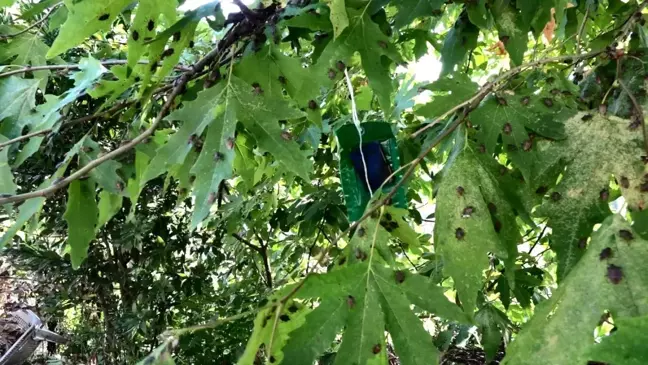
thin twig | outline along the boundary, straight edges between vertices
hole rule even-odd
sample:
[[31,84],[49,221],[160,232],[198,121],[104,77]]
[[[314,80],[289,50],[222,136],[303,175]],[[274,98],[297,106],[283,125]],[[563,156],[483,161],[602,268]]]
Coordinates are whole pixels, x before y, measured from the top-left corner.
[[271,271],[268,254],[267,253],[267,244],[265,246],[258,236],[257,237],[260,241],[261,246],[257,246],[253,244],[248,240],[244,238],[237,233],[233,233],[232,236],[245,245],[260,255],[263,262],[265,274],[266,283],[268,288],[272,289],[273,285],[272,273]]
[[[631,91],[619,75],[617,77],[617,81],[625,93],[627,93],[632,103],[635,110],[635,116],[641,124],[643,132],[644,140],[644,148],[648,156],[648,134],[647,129],[645,123],[645,119],[643,115],[643,111],[639,103]],[[621,58],[617,60],[617,65],[619,71],[621,67],[621,63],[622,59]]]
[[[61,126],[69,126],[89,121],[103,117],[109,115],[133,104],[134,104],[133,101],[119,103],[114,106],[106,111],[83,117],[66,121],[61,124]],[[53,128],[49,128],[38,131],[35,131],[9,140],[4,142],[0,143],[0,151],[5,147],[28,139],[34,137],[48,134],[53,131]]]
[[437,124],[442,120],[468,106],[475,104],[475,102],[483,100],[494,88],[498,84],[505,81],[527,69],[546,64],[567,61],[582,60],[590,59],[597,56],[604,51],[596,51],[580,55],[576,54],[572,55],[554,57],[543,59],[525,64],[514,68],[498,76],[492,81],[487,83],[471,98],[457,105],[437,118],[433,122],[428,124],[411,135],[411,138],[416,138],[428,129]]
[[0,35],[0,40],[5,39],[16,37],[23,34],[45,22],[52,14],[61,4],[56,4],[58,5],[53,6],[50,10],[43,18],[26,28],[16,33],[4,35]]
[[173,336],[179,336],[199,330],[212,329],[217,327],[223,324],[235,321],[246,317],[256,313],[258,311],[254,310],[252,311],[248,311],[235,315],[229,317],[221,318],[215,318],[210,320],[206,323],[202,325],[198,325],[180,329],[170,330],[165,331],[162,335],[162,337]]
[[[22,73],[29,72],[45,70],[76,70],[80,69],[81,65],[77,64],[69,64],[67,65],[53,65],[31,66],[25,67],[18,69],[5,72],[0,74],[0,78]],[[108,66],[123,65],[129,62],[126,60],[107,60],[99,62],[104,66]],[[175,69],[185,72],[189,72],[191,68],[180,65],[176,65]],[[145,60],[142,60],[137,62],[140,64],[149,64],[149,62]]]
[[260,253],[262,249],[261,247],[255,245],[246,239],[241,236],[237,233],[233,233],[232,236],[245,245],[254,251]]
[[528,254],[531,254],[534,249],[539,243],[543,237],[548,227],[548,225],[545,225],[536,240],[534,244],[533,244],[528,252]]

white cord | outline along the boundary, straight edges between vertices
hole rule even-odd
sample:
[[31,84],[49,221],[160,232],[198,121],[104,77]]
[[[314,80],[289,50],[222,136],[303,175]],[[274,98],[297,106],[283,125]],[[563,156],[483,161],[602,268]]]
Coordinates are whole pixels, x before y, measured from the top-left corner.
[[344,71],[347,85],[351,99],[352,109],[352,116],[354,124],[356,127],[359,136],[360,152],[364,170],[365,180],[370,195],[373,199],[373,194],[372,189],[369,182],[368,174],[366,162],[363,150],[362,132],[362,128],[360,124],[360,121],[357,115],[356,103],[355,102],[353,87],[347,70],[345,67]]

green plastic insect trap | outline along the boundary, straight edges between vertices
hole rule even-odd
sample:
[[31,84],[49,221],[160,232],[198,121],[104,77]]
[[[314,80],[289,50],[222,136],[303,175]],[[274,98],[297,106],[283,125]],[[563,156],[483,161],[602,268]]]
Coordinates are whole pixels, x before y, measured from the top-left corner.
[[[345,202],[350,220],[355,221],[361,218],[373,194],[380,193],[388,194],[402,179],[402,173],[398,173],[393,177],[385,182],[392,173],[400,168],[400,158],[396,140],[389,123],[383,122],[365,122],[360,125],[361,133],[354,124],[346,124],[336,130],[340,163],[340,178],[345,198]],[[399,208],[407,208],[404,187],[400,186],[391,200],[391,204]]]

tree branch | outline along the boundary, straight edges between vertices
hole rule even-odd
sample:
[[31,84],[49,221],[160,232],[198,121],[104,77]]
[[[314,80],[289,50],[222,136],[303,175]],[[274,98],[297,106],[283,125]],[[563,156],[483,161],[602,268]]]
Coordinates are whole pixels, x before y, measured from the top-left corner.
[[[134,104],[134,101],[129,101],[116,104],[111,108],[105,111],[88,116],[83,117],[66,121],[62,123],[61,127],[65,126],[69,126],[89,121],[100,118],[118,111],[130,105]],[[53,128],[49,128],[38,131],[35,131],[12,139],[2,143],[0,143],[0,151],[5,147],[28,139],[34,137],[48,134],[53,131]]]
[[267,254],[267,246],[263,244],[260,240],[261,246],[257,246],[253,244],[248,240],[243,237],[237,233],[233,233],[232,236],[245,245],[260,255],[263,262],[266,279],[266,284],[271,290],[273,286],[273,282],[271,270],[269,262],[269,258]]
[[16,33],[4,35],[0,35],[0,40],[2,40],[11,38],[16,37],[23,34],[45,22],[61,4],[56,4],[58,5],[53,6],[47,14],[41,19],[33,24],[22,30]]
[[[69,64],[67,65],[51,65],[33,66],[29,66],[18,69],[5,72],[0,74],[0,78],[22,73],[35,71],[48,70],[76,70],[80,69],[80,64]],[[104,66],[108,66],[123,65],[129,62],[126,60],[107,60],[99,62]],[[190,68],[180,65],[176,65],[174,68],[181,71],[186,72],[190,71]],[[138,64],[149,64],[149,61],[143,60],[138,62]]]
[[258,246],[255,245],[246,239],[241,236],[241,235],[237,233],[233,233],[232,236],[245,245],[254,251],[260,253],[262,250],[262,248]]

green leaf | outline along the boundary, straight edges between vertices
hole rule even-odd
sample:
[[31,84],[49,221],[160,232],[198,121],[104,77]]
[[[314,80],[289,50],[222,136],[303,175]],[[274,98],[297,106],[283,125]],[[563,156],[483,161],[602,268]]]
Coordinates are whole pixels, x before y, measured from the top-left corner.
[[[3,235],[0,239],[0,249],[11,240],[26,223],[35,215],[41,211],[46,199],[43,197],[28,199],[18,209],[18,214],[13,224],[9,229],[5,231]],[[79,151],[85,138],[84,137],[74,145],[66,154],[64,160],[57,169],[54,174],[40,184],[37,189],[40,190],[49,187],[64,175],[72,159]]]
[[162,145],[157,151],[155,157],[151,160],[149,165],[140,182],[142,186],[147,182],[166,172],[170,166],[175,165],[182,164],[191,149],[197,144],[202,143],[200,138],[205,128],[215,120],[216,116],[216,109],[224,91],[223,87],[219,86],[204,90],[200,92],[195,100],[185,103],[182,108],[174,111],[164,119],[171,120],[183,121],[182,125],[171,137],[166,144]]
[[[15,194],[17,186],[14,182],[13,175],[11,169],[9,165],[8,152],[9,148],[4,148],[0,150],[0,194],[8,194],[12,195]],[[0,142],[5,142],[9,139],[2,135],[0,135]]]
[[[59,119],[61,115],[57,112],[59,104],[59,98],[53,95],[48,94],[44,96],[46,102],[37,106],[35,113],[30,113],[29,117],[22,120],[23,121],[21,129],[28,125],[29,128],[29,132],[34,132],[46,130],[52,128]],[[40,136],[30,138],[28,142],[22,147],[12,165],[14,168],[18,168],[24,161],[38,151],[42,142],[45,138]]]
[[333,25],[334,37],[338,38],[342,32],[349,26],[349,21],[347,13],[345,4],[345,0],[329,0],[330,14],[330,20]]
[[[92,169],[89,173],[90,177],[94,179],[97,184],[104,189],[114,194],[123,195],[124,183],[117,173],[117,170],[121,167],[120,163],[114,160],[109,160]],[[102,152],[100,145],[91,139],[86,137],[84,144],[79,153],[79,158],[81,166],[85,166],[92,161],[98,158]]]
[[91,57],[83,58],[79,63],[79,71],[74,73],[71,78],[74,80],[74,86],[61,95],[57,107],[44,117],[47,119],[54,113],[54,110],[58,111],[68,104],[71,103],[92,88],[96,80],[108,71],[99,61],[90,56]]
[[110,71],[118,80],[110,79],[102,79],[90,90],[88,92],[93,98],[98,99],[105,96],[110,96],[105,102],[106,105],[111,103],[118,99],[123,93],[135,84],[138,74],[143,74],[147,65],[139,64],[134,67],[134,73],[127,77],[129,66],[125,65],[121,65],[113,66]]
[[[207,132],[205,144],[196,162],[191,169],[191,173],[195,176],[194,188],[195,204],[191,227],[195,228],[208,214],[210,208],[213,204],[220,185],[225,180],[231,178],[233,161],[235,155],[234,151],[235,139],[234,135],[237,122],[236,113],[231,100],[229,98],[215,102],[218,107],[216,121],[211,124]],[[220,84],[212,88],[224,94]]]
[[566,168],[558,185],[537,211],[535,215],[549,218],[547,224],[552,230],[552,248],[558,253],[558,279],[562,280],[583,254],[583,242],[590,234],[594,224],[601,222],[606,215],[610,214],[607,200],[602,198],[602,191],[609,188],[612,175],[621,183],[621,191],[630,210],[642,210],[647,198],[641,187],[644,182],[644,164],[640,161],[645,152],[642,148],[642,133],[638,130],[629,130],[630,121],[611,116],[605,117],[598,113],[590,114],[582,112],[565,122],[566,141],[543,152],[555,159],[557,155],[566,164]]
[[113,194],[106,190],[102,190],[99,195],[98,214],[98,218],[95,229],[95,232],[98,232],[114,215],[118,213],[122,206],[122,202],[123,198],[121,195]]
[[37,3],[31,4],[33,5],[21,13],[21,18],[26,19],[30,19],[41,13],[48,8],[52,7],[62,2],[62,0],[44,0]]
[[434,363],[434,359],[439,358],[439,353],[435,347],[431,345],[431,338],[421,324],[420,320],[410,309],[410,304],[407,297],[401,294],[400,286],[409,279],[406,274],[403,283],[399,283],[394,272],[385,268],[376,267],[374,273],[378,291],[381,295],[381,305],[386,315],[387,327],[395,346],[401,364],[421,364],[419,365]]
[[95,199],[95,183],[87,180],[83,181],[75,180],[68,186],[68,201],[66,210],[64,216],[68,226],[68,243],[70,247],[70,255],[73,268],[78,269],[87,256],[89,245],[95,236],[95,226],[98,218],[98,211]]
[[478,91],[478,85],[469,79],[469,77],[462,73],[448,75],[428,85],[424,86],[425,89],[433,91],[435,95],[432,101],[415,109],[415,113],[430,119],[434,120],[442,115],[457,105],[471,98]]
[[22,129],[25,118],[30,115],[35,108],[35,96],[39,83],[39,79],[24,79],[13,76],[8,77],[0,80],[0,103],[3,107],[0,111],[0,122],[4,119],[12,119],[3,123],[2,130],[4,135],[9,138],[13,138],[19,135]]
[[587,353],[587,359],[612,364],[637,365],[642,365],[648,357],[648,351],[645,345],[648,340],[648,316],[642,316],[640,317],[630,317],[614,318],[614,324],[617,330],[609,336],[602,339],[600,344],[594,344]]
[[66,21],[60,29],[58,36],[47,53],[47,58],[51,59],[86,40],[89,36],[98,31],[104,31],[109,29],[113,21],[127,5],[131,3],[131,0],[80,1],[70,0],[64,0],[65,6],[69,9],[69,14]]
[[489,11],[486,7],[486,0],[478,0],[477,2],[473,2],[467,3],[466,8],[470,22],[483,30],[491,30],[493,21],[492,16]]
[[446,165],[442,181],[437,194],[435,237],[435,244],[444,261],[444,272],[453,277],[459,297],[467,314],[471,316],[476,306],[477,292],[483,287],[482,271],[489,267],[488,253],[495,253],[513,263],[517,251],[516,246],[519,235],[512,207],[505,197],[496,168],[489,166],[488,160],[479,158],[467,147],[461,147],[459,155]]
[[[256,363],[255,361],[259,348],[263,348],[268,359],[272,359],[269,363],[282,363],[284,356],[282,349],[286,342],[290,333],[304,324],[304,317],[310,312],[309,308],[297,302],[289,301],[282,308],[281,313],[277,313],[276,306],[263,309],[259,312],[254,322],[254,330],[246,346],[245,351],[237,363],[239,365],[252,365]],[[271,338],[272,338],[272,348],[269,350]]]
[[440,10],[444,4],[444,0],[405,0],[397,2],[398,10],[394,19],[394,26],[397,28],[401,28],[416,19],[421,17],[433,15]]
[[[503,364],[512,364],[519,365],[545,363],[550,364],[585,364],[589,359],[589,350],[595,343],[592,333],[604,312],[608,310],[614,318],[641,316],[648,314],[648,273],[645,269],[645,258],[648,253],[648,243],[635,234],[631,240],[627,240],[628,236],[620,232],[625,229],[632,236],[632,230],[622,217],[616,215],[607,218],[595,234],[583,257],[573,268],[549,300],[542,303],[537,307],[534,315],[509,346]],[[612,264],[619,269],[620,281],[611,280],[608,276]],[[601,252],[609,247],[611,253],[610,257],[601,259]]]
[[304,179],[308,179],[313,164],[305,156],[305,152],[301,151],[298,144],[291,140],[287,140],[282,136],[283,132],[279,125],[278,120],[288,120],[303,117],[303,113],[289,106],[287,102],[280,99],[270,99],[253,93],[254,88],[235,76],[232,76],[227,85],[228,96],[232,98],[236,111],[236,115],[246,128],[252,133],[261,149],[271,153],[277,161],[289,171],[293,172]]
[[15,1],[16,0],[0,0],[0,6],[5,7],[11,6]]
[[479,30],[469,19],[467,13],[462,13],[446,36],[444,42],[441,52],[441,56],[442,68],[441,75],[446,75],[455,71],[455,66],[460,65],[465,59],[468,52],[476,47]]
[[[30,67],[43,66],[47,64],[45,56],[49,48],[41,39],[41,37],[37,34],[26,33],[11,39],[9,43],[0,48],[0,63],[19,65]],[[39,87],[44,90],[47,84],[47,79],[49,75],[49,70],[33,71],[34,79],[40,80]]]
[[[155,30],[162,15],[168,24],[173,24],[176,20],[176,14],[177,0],[139,0],[136,14],[130,29],[128,40],[128,68],[134,69],[137,63],[146,50],[146,39],[151,39],[156,36]],[[130,76],[128,72],[124,74]]]
[[333,85],[333,81],[328,78],[329,70],[337,71],[338,61],[348,62],[355,51],[359,52],[363,69],[367,76],[370,85],[377,97],[384,114],[389,116],[393,107],[391,95],[393,91],[391,73],[387,62],[389,58],[397,60],[400,58],[393,45],[389,43],[389,39],[375,22],[365,13],[347,9],[350,16],[350,22],[349,31],[344,33],[333,42],[329,43],[320,56],[317,63],[312,69],[310,82],[305,82],[300,91],[301,95],[307,95],[309,99],[316,99],[321,87]]
[[524,19],[517,12],[506,0],[498,0],[492,8],[491,6],[491,11],[494,17],[500,40],[503,42],[513,65],[518,66],[522,64],[525,51],[527,50],[528,34],[530,23],[525,23]]

